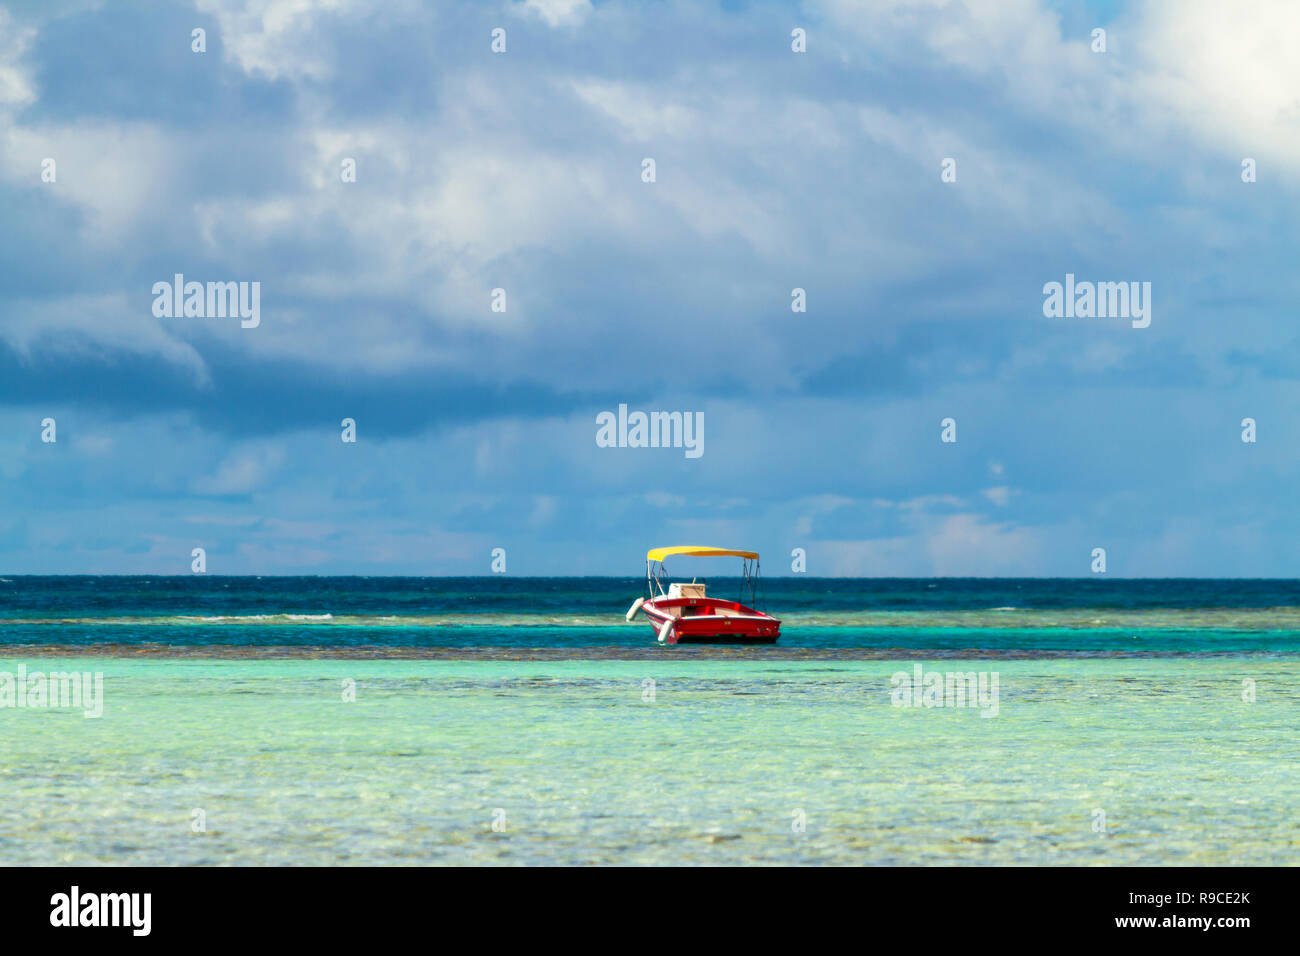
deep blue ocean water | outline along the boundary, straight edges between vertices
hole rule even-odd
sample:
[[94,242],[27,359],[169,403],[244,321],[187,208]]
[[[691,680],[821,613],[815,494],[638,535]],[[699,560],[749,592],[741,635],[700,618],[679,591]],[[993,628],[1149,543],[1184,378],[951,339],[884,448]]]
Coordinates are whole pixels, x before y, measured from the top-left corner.
[[[31,576],[0,576],[0,645],[161,644],[172,645],[456,647],[461,646],[563,647],[650,645],[654,639],[645,623],[625,624],[622,614],[646,586],[641,578],[409,577]],[[770,578],[763,581],[758,604],[784,621],[780,647],[1179,653],[1300,653],[1300,580],[1113,579],[1100,576],[1082,579],[918,579]],[[739,598],[740,582],[735,578],[708,578],[709,594]]]

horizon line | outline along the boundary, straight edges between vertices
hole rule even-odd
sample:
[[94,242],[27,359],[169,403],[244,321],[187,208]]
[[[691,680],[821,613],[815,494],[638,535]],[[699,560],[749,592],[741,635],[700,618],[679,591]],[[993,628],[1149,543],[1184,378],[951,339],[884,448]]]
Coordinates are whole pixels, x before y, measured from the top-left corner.
[[[237,574],[150,572],[16,572],[0,571],[0,578],[71,578],[75,577],[255,579],[272,578],[436,579],[477,579],[492,580],[509,579],[528,580],[533,579],[618,580],[643,577],[641,574],[614,575],[536,574],[492,573],[484,574],[420,574],[296,573],[243,573]],[[1006,576],[972,575],[912,576],[786,574],[782,575],[762,575],[763,580],[954,581],[1086,581],[1101,580],[1124,581],[1300,581],[1300,577],[1216,576],[1144,576],[1128,577],[1110,574],[1079,576]],[[692,577],[734,578],[741,579],[742,575],[726,574],[707,574]]]

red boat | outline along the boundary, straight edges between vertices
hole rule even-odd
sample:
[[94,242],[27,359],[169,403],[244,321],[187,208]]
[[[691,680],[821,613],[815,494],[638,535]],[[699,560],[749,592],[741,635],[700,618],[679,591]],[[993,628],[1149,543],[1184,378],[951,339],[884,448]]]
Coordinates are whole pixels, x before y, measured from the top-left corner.
[[[700,546],[677,546],[650,550],[647,554],[647,576],[648,596],[636,600],[626,614],[630,622],[639,610],[645,614],[660,644],[696,643],[701,644],[771,644],[778,640],[781,621],[751,606],[756,603],[759,578],[759,553]],[[665,560],[670,555],[696,556],[733,556],[742,558],[742,597],[749,597],[749,604],[707,596],[704,582],[671,583],[664,589],[662,578],[666,575]]]

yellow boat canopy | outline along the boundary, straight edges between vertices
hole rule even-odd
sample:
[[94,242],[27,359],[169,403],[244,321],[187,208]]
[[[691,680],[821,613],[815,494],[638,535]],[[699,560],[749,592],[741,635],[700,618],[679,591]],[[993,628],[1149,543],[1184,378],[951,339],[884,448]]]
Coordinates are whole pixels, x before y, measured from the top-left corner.
[[700,546],[675,546],[652,549],[647,552],[647,560],[662,562],[667,556],[674,555],[701,556],[736,556],[744,558],[757,560],[760,556],[757,552]]

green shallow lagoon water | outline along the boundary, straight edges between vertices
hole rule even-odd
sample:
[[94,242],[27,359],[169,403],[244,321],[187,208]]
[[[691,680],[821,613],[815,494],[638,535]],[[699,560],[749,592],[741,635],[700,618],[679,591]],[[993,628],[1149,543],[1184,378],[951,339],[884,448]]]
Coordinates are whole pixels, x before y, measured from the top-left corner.
[[[99,720],[61,709],[1,709],[0,862],[8,864],[778,864],[1292,864],[1300,850],[1299,660],[1273,657],[1137,659],[925,661],[925,670],[997,672],[999,714],[982,718],[978,709],[893,707],[890,675],[912,669],[913,661],[720,661],[664,657],[664,661],[134,660],[97,657],[4,659],[0,671],[102,670],[106,705]],[[205,811],[206,832],[192,832],[193,810]],[[1242,700],[1244,678],[1256,681],[1256,701]],[[341,700],[346,679],[356,681],[356,702]],[[491,829],[496,809],[505,810],[505,831]],[[805,814],[806,833],[792,832],[797,809]],[[646,678],[654,680],[654,702],[643,700]]]

